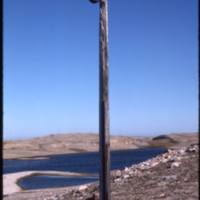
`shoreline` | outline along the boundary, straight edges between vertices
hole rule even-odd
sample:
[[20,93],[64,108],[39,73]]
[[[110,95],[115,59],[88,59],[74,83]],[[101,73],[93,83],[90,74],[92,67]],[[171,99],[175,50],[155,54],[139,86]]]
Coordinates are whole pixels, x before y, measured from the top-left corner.
[[[81,173],[68,172],[54,171],[22,171],[24,172],[20,172],[5,174],[3,176],[3,195],[8,195],[13,194],[19,192],[25,191],[27,190],[23,190],[18,184],[18,181],[23,178],[30,176],[39,175],[48,175],[65,176],[76,176],[80,177],[88,175],[89,174]],[[90,175],[91,177],[91,174]]]
[[[36,155],[20,157],[4,158],[2,159],[5,160],[44,160],[51,159],[49,158],[53,156],[64,155],[68,155],[83,154],[98,153],[99,151],[97,150],[95,151],[79,152],[73,152],[59,153],[59,152],[57,153],[45,154],[41,156]],[[155,148],[156,149],[161,148],[159,149],[164,149],[168,150],[168,148],[163,146],[140,146],[142,147],[132,148],[119,148],[111,149],[110,152],[125,151],[132,150],[147,149],[151,149]]]
[[[69,178],[73,176],[74,177],[78,177],[91,176],[98,175],[98,173],[81,173],[73,172],[67,171],[69,172],[60,171],[44,170],[46,171],[36,170],[32,170],[30,171],[25,171],[17,172],[7,173],[3,175],[3,195],[10,195],[19,192],[29,191],[31,190],[22,189],[24,188],[20,187],[19,182],[21,179],[31,176],[40,175],[47,175],[64,176],[69,177]],[[33,156],[35,157],[30,157],[22,158],[23,159],[21,160],[27,159],[27,158],[31,160],[43,159],[47,159],[50,157],[46,156],[41,156],[37,157]],[[140,149],[146,149],[150,148],[150,149],[154,148],[165,149],[167,153],[168,149],[167,148],[161,147],[145,147]],[[82,184],[75,186],[65,186],[64,188],[76,187],[80,187],[82,185],[86,185],[87,183],[86,184]],[[132,149],[126,149],[120,150],[118,149],[113,151],[119,151],[134,150]],[[52,189],[50,188],[43,188],[46,189]],[[111,172],[114,171],[116,170],[111,170]],[[19,160],[21,159],[21,158],[16,159]],[[36,189],[39,190],[43,190],[41,189]],[[137,150],[139,150],[138,149],[134,149]],[[89,153],[91,152],[86,152]]]
[[[111,185],[112,189],[111,191],[112,199],[123,200],[125,196],[127,200],[132,200],[133,196],[138,199],[175,199],[178,197],[181,199],[185,199],[198,200],[198,160],[199,144],[197,143],[174,149],[169,149],[168,152],[132,166],[126,168],[122,170],[115,170],[111,172]],[[20,200],[24,199],[35,200],[56,200],[83,200],[99,199],[99,185],[95,183],[91,183],[82,185],[58,188],[51,188],[32,190],[23,191],[8,195],[4,195],[3,200]]]

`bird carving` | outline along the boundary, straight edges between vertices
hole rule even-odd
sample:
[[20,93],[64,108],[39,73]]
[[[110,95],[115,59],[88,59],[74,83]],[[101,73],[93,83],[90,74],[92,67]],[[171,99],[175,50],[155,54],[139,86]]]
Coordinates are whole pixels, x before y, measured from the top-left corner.
[[98,3],[100,1],[98,0],[88,0],[92,3]]

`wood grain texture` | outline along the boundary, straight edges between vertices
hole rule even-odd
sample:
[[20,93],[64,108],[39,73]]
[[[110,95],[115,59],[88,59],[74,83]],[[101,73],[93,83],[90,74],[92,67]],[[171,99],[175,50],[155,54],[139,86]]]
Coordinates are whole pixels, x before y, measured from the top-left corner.
[[99,125],[100,147],[100,157],[101,155],[100,161],[101,165],[100,176],[100,199],[103,200],[110,200],[111,198],[110,193],[111,195],[110,188],[110,146],[109,123],[109,87],[108,89],[109,84],[108,83],[109,79],[108,74],[109,74],[108,69],[108,21],[107,0],[100,0],[100,25],[99,29],[100,33],[99,39],[100,37],[100,46],[99,53],[100,53],[99,60],[99,73],[100,77],[99,78],[100,83],[99,84],[100,88],[99,103]]

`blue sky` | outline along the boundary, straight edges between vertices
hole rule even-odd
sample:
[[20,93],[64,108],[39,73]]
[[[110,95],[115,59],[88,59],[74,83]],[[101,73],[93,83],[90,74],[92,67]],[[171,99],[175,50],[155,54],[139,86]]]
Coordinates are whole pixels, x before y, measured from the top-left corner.
[[[87,0],[4,0],[4,139],[24,138],[44,135],[54,133],[79,132],[98,132],[98,36],[99,4],[92,4]],[[109,58],[110,128],[111,134],[132,135],[154,135],[175,132],[192,132],[197,131],[198,104],[197,77],[198,66],[197,45],[197,0],[109,0]]]

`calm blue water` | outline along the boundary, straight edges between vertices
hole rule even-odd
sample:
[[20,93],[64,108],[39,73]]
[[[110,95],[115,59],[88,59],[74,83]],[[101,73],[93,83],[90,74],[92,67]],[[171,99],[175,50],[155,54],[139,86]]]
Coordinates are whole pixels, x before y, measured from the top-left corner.
[[[3,169],[4,174],[23,171],[41,170],[49,170],[62,171],[84,173],[98,173],[100,165],[99,156],[98,152],[89,152],[85,153],[57,155],[48,156],[48,159],[40,160],[19,160],[15,159],[9,160],[4,160]],[[35,176],[24,178],[19,181],[19,185],[26,189],[34,189],[55,187],[59,187],[72,185],[76,185],[91,182],[99,179],[96,177],[84,177],[80,178],[74,177],[65,177],[41,175],[39,176]],[[111,152],[111,170],[118,169],[122,169],[126,167],[146,160],[150,158],[154,157],[167,151],[165,148],[146,148],[142,149],[120,150]]]
[[90,177],[72,177],[54,176],[40,175],[36,175],[34,176],[30,176],[19,180],[18,183],[22,188],[26,190],[29,189],[36,189],[49,188],[60,187],[73,186],[90,183],[93,182],[98,181],[98,176]]

